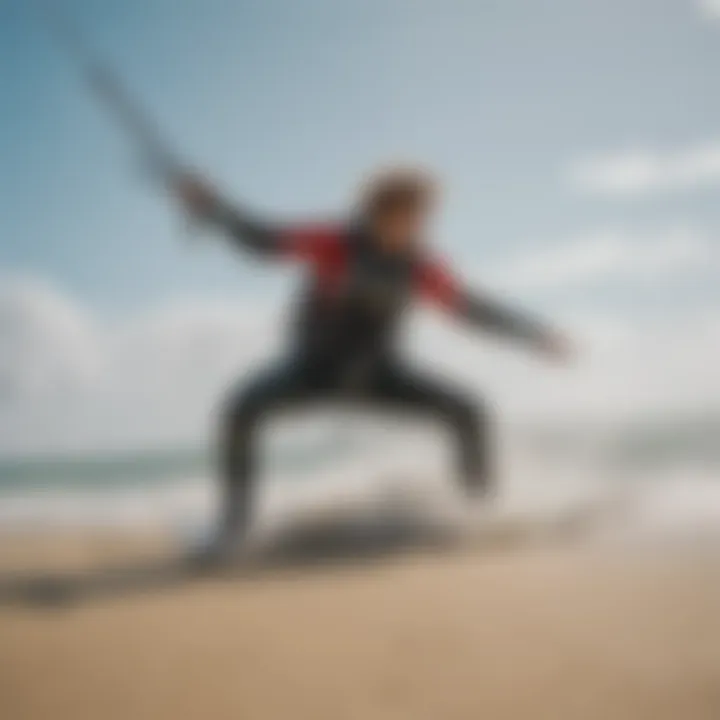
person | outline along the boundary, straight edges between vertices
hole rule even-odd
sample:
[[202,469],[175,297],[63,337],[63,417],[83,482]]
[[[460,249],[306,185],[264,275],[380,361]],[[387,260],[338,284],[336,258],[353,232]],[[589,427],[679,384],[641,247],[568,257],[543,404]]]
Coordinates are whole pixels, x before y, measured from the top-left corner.
[[262,220],[222,196],[200,176],[186,172],[173,188],[190,215],[215,227],[248,252],[269,260],[296,260],[308,266],[307,282],[295,307],[290,348],[284,361],[244,384],[225,402],[220,431],[221,476],[223,499],[216,546],[227,549],[242,540],[250,524],[257,493],[258,429],[277,411],[330,399],[386,405],[433,417],[450,431],[456,447],[458,479],[468,498],[487,498],[497,486],[493,467],[492,422],[486,403],[472,400],[469,394],[431,375],[412,369],[403,359],[397,343],[401,323],[414,299],[423,299],[470,325],[522,343],[549,357],[560,359],[568,353],[568,343],[555,329],[465,287],[432,252],[425,235],[437,204],[438,189],[434,178],[419,169],[397,168],[379,172],[362,188],[357,205],[345,221],[293,225]]

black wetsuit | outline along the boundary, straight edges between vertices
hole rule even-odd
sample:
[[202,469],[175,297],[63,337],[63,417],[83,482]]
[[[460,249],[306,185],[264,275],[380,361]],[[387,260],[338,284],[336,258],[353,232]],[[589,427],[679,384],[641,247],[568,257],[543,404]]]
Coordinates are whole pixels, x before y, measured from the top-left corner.
[[225,405],[221,429],[224,529],[234,534],[246,526],[253,504],[257,458],[257,433],[262,423],[271,413],[293,406],[334,399],[383,404],[431,415],[449,428],[457,442],[458,474],[469,492],[483,492],[492,481],[492,458],[488,414],[485,404],[469,399],[468,393],[448,386],[443,380],[413,371],[402,362],[395,347],[398,325],[412,299],[419,296],[480,327],[529,342],[542,342],[544,330],[535,322],[462,289],[442,265],[428,258],[420,247],[409,254],[386,254],[360,223],[295,227],[274,227],[256,221],[234,207],[219,203],[209,218],[245,248],[267,258],[296,258],[308,264],[307,282],[296,310],[292,348],[285,361],[244,385]]

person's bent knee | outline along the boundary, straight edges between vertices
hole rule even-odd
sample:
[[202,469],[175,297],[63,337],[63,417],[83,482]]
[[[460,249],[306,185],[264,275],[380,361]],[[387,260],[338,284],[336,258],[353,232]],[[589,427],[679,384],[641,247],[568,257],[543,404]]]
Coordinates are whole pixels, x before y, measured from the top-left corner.
[[262,413],[262,405],[252,392],[248,393],[246,392],[231,397],[222,404],[219,414],[219,422],[221,427],[227,432],[234,433],[244,427],[249,427],[259,418]]
[[455,398],[448,408],[448,412],[449,420],[455,425],[473,433],[479,433],[487,421],[487,413],[484,403],[471,397]]

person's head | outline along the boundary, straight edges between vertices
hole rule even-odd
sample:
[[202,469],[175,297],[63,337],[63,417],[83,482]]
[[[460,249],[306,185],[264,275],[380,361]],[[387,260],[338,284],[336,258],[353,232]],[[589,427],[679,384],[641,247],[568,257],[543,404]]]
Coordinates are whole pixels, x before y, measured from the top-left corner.
[[438,191],[435,179],[426,171],[412,168],[392,168],[376,173],[365,185],[361,194],[360,207],[361,216],[370,229],[374,238],[387,250],[393,252],[401,252],[409,250],[422,239],[436,203]]

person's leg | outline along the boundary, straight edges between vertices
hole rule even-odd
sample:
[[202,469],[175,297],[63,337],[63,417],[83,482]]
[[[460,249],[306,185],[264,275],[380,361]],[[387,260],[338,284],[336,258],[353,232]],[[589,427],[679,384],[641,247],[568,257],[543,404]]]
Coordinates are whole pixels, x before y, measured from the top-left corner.
[[370,393],[373,400],[399,407],[412,413],[426,414],[439,420],[449,429],[455,440],[459,475],[465,489],[470,496],[486,496],[493,492],[495,483],[494,470],[494,452],[491,423],[487,406],[482,402],[471,398],[469,394],[453,387],[440,380],[397,365],[387,365],[377,374]]
[[268,415],[303,400],[309,400],[312,393],[301,366],[292,362],[277,369],[270,370],[251,381],[231,396],[225,405],[221,415],[220,438],[220,476],[222,489],[220,539],[232,543],[241,540],[251,521],[255,498],[258,457],[258,434]]

